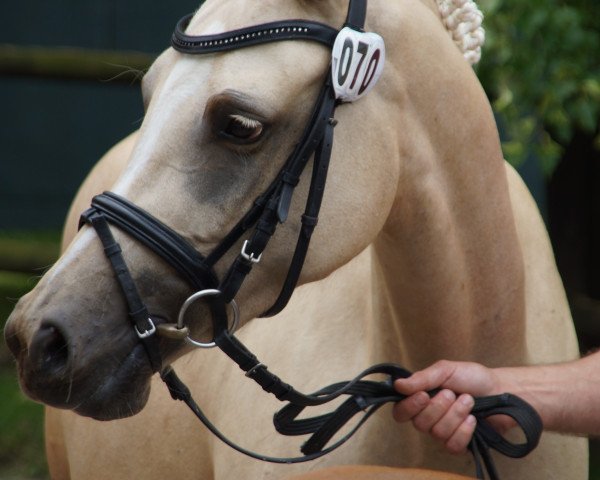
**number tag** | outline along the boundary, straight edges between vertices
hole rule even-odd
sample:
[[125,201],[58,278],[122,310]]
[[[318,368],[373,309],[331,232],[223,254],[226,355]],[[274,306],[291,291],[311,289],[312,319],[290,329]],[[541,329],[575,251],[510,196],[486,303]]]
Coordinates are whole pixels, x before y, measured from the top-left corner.
[[337,36],[332,52],[332,76],[336,98],[348,102],[353,102],[365,95],[376,83],[382,72],[385,60],[385,46],[382,37],[372,32],[360,32],[345,26]]

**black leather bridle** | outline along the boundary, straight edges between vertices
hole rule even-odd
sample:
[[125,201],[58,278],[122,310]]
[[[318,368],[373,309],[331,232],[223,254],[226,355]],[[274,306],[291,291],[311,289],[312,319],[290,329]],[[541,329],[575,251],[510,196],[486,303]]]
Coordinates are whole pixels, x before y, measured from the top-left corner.
[[[250,457],[277,463],[294,463],[312,460],[332,451],[347,441],[379,407],[387,403],[400,401],[405,397],[395,391],[392,384],[395,378],[406,377],[411,374],[396,364],[380,364],[367,369],[351,381],[334,384],[308,395],[299,392],[276,376],[236,339],[228,325],[227,305],[231,305],[237,310],[234,298],[254,265],[258,263],[278,225],[286,221],[294,190],[309,160],[313,159],[312,177],[298,239],[286,278],[276,301],[262,316],[270,316],[280,312],[286,305],[298,281],[321,205],[332,147],[335,109],[341,102],[332,73],[328,71],[305,131],[274,180],[237,224],[206,258],[175,231],[124,198],[108,191],[93,198],[91,208],[82,214],[80,226],[86,223],[94,227],[102,243],[127,303],[130,317],[137,335],[146,348],[153,370],[160,373],[174,399],[183,400],[209,429],[224,442]],[[199,298],[206,297],[212,314],[214,343],[239,365],[241,369],[267,392],[288,404],[273,416],[276,430],[285,435],[312,435],[301,448],[303,456],[292,458],[278,458],[257,454],[236,445],[221,434],[204,415],[192,398],[189,390],[179,379],[170,366],[163,366],[156,333],[160,329],[165,335],[189,340],[189,331],[180,318],[177,324],[159,325],[141,299],[118,244],[111,233],[110,225],[117,227],[153,251],[169,264],[198,292],[188,299],[182,311]],[[488,449],[492,448],[511,457],[523,457],[537,446],[542,429],[541,420],[533,408],[510,393],[496,396],[477,398],[473,412],[479,421],[470,448],[473,452],[478,477],[483,478],[483,464],[492,480],[498,477]],[[216,35],[192,36],[183,33],[193,15],[188,15],[178,23],[172,38],[172,46],[181,53],[197,55],[222,52],[276,41],[293,40],[315,41],[332,49],[341,31],[314,21],[290,20],[257,25]],[[523,429],[527,441],[522,444],[512,444],[494,431],[484,418],[498,414],[510,415]],[[367,10],[367,0],[350,0],[345,26],[355,32],[362,32]],[[214,273],[214,265],[252,228],[252,233],[222,280]],[[322,405],[343,395],[348,398],[331,413],[298,420],[300,413],[307,407]],[[331,439],[353,417],[362,411],[364,415],[348,434],[331,444]],[[388,375],[388,381],[382,382],[362,379],[376,373]],[[366,71],[364,85],[373,79],[376,62],[374,68]]]

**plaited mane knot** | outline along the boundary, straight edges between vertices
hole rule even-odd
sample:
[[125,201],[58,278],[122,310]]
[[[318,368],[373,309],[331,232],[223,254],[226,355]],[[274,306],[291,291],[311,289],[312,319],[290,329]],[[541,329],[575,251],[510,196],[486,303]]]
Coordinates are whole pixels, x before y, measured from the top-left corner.
[[483,14],[473,0],[436,0],[438,5],[442,20],[447,30],[467,61],[472,65],[476,64],[481,58],[481,48],[485,41],[485,31],[482,26]]

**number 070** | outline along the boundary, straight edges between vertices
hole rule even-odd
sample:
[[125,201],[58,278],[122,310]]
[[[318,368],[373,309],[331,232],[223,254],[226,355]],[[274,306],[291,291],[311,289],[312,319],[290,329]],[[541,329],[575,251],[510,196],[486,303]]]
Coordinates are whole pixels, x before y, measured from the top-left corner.
[[[333,53],[333,79],[337,97],[349,101],[356,100],[372,87],[380,75],[383,65],[380,65],[384,51],[383,40],[377,34],[359,32],[346,27],[339,34]],[[341,49],[338,43],[342,40]]]

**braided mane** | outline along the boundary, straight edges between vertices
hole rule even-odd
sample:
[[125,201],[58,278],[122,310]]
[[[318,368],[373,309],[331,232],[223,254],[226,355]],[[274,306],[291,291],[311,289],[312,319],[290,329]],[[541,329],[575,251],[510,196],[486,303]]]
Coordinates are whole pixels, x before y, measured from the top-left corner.
[[481,58],[481,48],[485,41],[485,31],[482,26],[483,14],[473,0],[436,0],[438,5],[442,20],[450,35],[467,61],[472,65],[476,64]]

